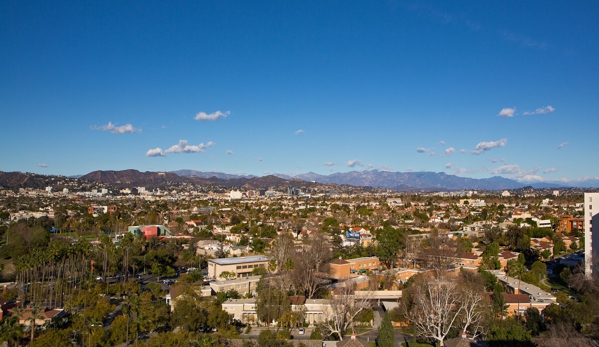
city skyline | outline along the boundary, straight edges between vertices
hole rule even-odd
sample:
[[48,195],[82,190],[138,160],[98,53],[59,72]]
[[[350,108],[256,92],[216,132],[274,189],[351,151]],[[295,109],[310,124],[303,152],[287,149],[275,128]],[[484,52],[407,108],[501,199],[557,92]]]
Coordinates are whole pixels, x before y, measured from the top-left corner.
[[67,175],[84,174],[98,170],[174,171],[184,169],[254,175],[316,173],[325,175],[356,170],[431,171],[475,178],[501,176],[524,182],[569,182],[599,175],[599,163],[585,155],[599,149],[594,137],[594,113],[599,107],[598,33],[599,4],[591,2],[548,4],[542,2],[462,3],[457,5],[431,1],[363,2],[205,2],[199,3],[117,2],[87,3],[58,6],[52,3],[7,1],[0,4],[0,38],[4,44],[0,50],[0,114],[6,127],[1,139],[0,170]]

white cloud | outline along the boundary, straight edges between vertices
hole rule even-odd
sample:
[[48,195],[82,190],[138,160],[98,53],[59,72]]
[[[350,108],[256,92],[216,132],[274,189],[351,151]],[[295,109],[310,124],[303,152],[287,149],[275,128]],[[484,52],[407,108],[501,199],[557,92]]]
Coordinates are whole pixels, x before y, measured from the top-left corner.
[[230,111],[223,112],[219,111],[215,111],[217,112],[206,114],[208,113],[202,112],[197,113],[195,117],[194,118],[195,120],[208,121],[213,121],[217,120],[221,118],[226,118],[230,113]]
[[549,105],[549,106],[544,107],[536,109],[535,111],[528,112],[524,112],[523,115],[534,115],[550,113],[556,110],[555,109],[555,108]]
[[490,159],[492,158],[487,159],[493,163],[495,163],[499,162],[499,159],[494,158]]
[[517,174],[522,171],[521,170],[519,166],[520,165],[513,164],[509,164],[507,165],[503,165],[499,167],[494,169],[492,172],[494,174]]
[[499,112],[498,116],[507,118],[512,117],[515,115],[516,108],[504,108]]
[[413,172],[413,169],[410,167],[409,166],[406,170],[406,172]]
[[440,144],[444,146],[446,145],[446,142],[444,141],[440,141]]
[[264,160],[262,158],[258,158],[258,161],[261,162]]
[[110,122],[106,125],[102,126],[93,126],[92,129],[96,130],[105,131],[109,131],[114,134],[121,134],[130,133],[141,132],[141,129],[137,129],[132,126],[131,124],[127,124],[122,126],[117,126]]
[[189,145],[187,140],[180,140],[178,144],[171,147],[164,151],[164,153],[201,153],[205,152],[205,149],[211,147],[214,143],[211,141],[206,144],[202,143],[198,145]]
[[416,150],[416,152],[420,153],[424,153],[427,152],[427,149],[422,147],[418,147]]
[[536,175],[525,175],[523,176],[518,178],[518,181],[525,182],[543,182],[544,180],[544,178],[540,176]]
[[327,166],[332,166],[336,165],[335,163],[328,161],[329,162],[325,162],[324,165]]
[[231,155],[233,154],[233,151],[232,150],[228,150],[227,149],[226,154]]
[[462,149],[461,148],[460,153],[466,153],[469,152],[465,149]]
[[346,166],[349,167],[355,167],[357,166],[362,167],[365,165],[358,159],[353,159],[355,160],[351,160],[347,161]]
[[38,167],[43,168],[47,168],[48,166],[48,164],[41,163],[37,165]]
[[447,163],[445,166],[446,169],[450,169],[455,165],[452,163]]
[[552,173],[557,171],[557,169],[553,168],[549,168],[543,171],[544,174]]
[[507,141],[508,140],[504,138],[497,141],[483,142],[479,142],[475,148],[475,149],[470,152],[475,155],[479,155],[488,151],[493,148],[506,146]]
[[558,145],[557,149],[561,149],[562,148],[568,144],[568,142],[562,142],[562,143]]
[[158,148],[148,150],[146,154],[146,156],[151,157],[164,157],[165,155],[163,151],[160,147],[156,147]]
[[297,135],[305,132],[303,131],[305,130],[300,129],[296,131],[295,132],[296,136]]
[[445,151],[446,156],[447,155],[451,155],[455,153],[455,149],[453,147],[449,147],[451,148],[447,148]]
[[368,168],[372,168],[375,166],[372,164],[368,164]]
[[535,167],[529,170],[525,170],[519,167],[519,165],[513,164],[506,164],[494,169],[491,173],[495,174],[510,175],[514,178],[520,181],[542,181],[543,179],[539,176],[536,175],[540,168],[541,167]]

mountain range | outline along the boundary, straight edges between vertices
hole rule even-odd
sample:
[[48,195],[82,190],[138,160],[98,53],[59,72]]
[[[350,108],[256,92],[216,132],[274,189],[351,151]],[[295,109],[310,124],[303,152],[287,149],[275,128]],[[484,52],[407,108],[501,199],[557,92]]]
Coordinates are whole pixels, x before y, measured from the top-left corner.
[[[530,186],[537,188],[593,187],[599,187],[599,179],[590,179],[565,183],[561,182],[548,182],[524,183],[499,176],[479,179],[462,177],[441,172],[397,172],[373,170],[355,171],[341,173],[335,173],[328,175],[322,175],[311,172],[297,175],[273,174],[284,179],[300,179],[306,181],[326,184],[349,185],[363,187],[372,187],[385,188],[403,191],[426,189],[431,190],[456,190],[473,189],[492,190],[515,189]],[[225,179],[234,179],[250,176],[241,176],[211,172],[207,173],[193,170],[181,170],[173,172],[186,177],[204,177],[208,176],[221,177]]]
[[[599,188],[599,178],[595,177],[585,178],[577,181],[563,182],[524,183],[498,176],[487,178],[477,179],[432,172],[398,172],[371,170],[346,172],[327,175],[322,175],[311,172],[292,176],[283,174],[277,174],[259,177],[248,175],[239,175],[216,172],[205,172],[194,170],[181,170],[170,172],[141,172],[137,170],[122,170],[118,171],[95,171],[77,178],[71,177],[63,179],[80,180],[91,182],[104,183],[120,186],[135,186],[162,185],[172,183],[183,183],[187,182],[205,186],[217,186],[229,188],[265,189],[276,186],[309,186],[319,184],[393,189],[399,191],[410,191],[419,190],[434,191],[457,190],[493,190],[516,189],[528,186],[535,188]],[[54,176],[46,176],[29,173],[11,172],[0,172],[0,186],[6,188],[25,187],[42,188],[56,182]]]

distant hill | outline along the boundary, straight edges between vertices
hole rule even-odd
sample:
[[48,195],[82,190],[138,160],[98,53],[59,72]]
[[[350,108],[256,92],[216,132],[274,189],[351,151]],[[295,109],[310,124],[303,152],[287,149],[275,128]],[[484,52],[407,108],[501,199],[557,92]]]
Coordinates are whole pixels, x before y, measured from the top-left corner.
[[183,182],[185,179],[178,175],[173,173],[163,172],[141,172],[137,170],[129,169],[130,170],[112,171],[95,171],[87,174],[80,177],[80,179],[95,182],[119,185],[140,184],[150,184],[154,185],[159,184],[163,184],[169,182]]
[[10,172],[0,172],[0,187],[8,189],[19,188],[44,188],[52,184],[52,182],[59,176],[53,176],[41,175],[32,173]]
[[[188,177],[181,176],[173,172],[142,172],[135,170],[123,170],[121,171],[95,171],[81,177],[80,179],[95,182],[122,186],[149,185],[158,186],[173,183],[181,183],[186,182],[206,186],[217,186],[231,188],[262,189],[266,189],[275,186],[296,185],[300,183],[305,186],[313,184],[297,179],[287,180],[271,175],[260,177],[246,177],[234,178],[234,174],[229,176],[232,178],[226,179],[219,178],[213,175],[209,178],[202,178],[200,174]],[[185,171],[193,171],[191,170],[182,170]]]
[[253,178],[258,177],[253,175],[240,175],[230,174],[219,172],[205,172],[194,170],[179,170],[175,171],[171,171],[171,173],[174,173],[182,177],[191,177],[208,178],[212,178],[214,177],[225,180],[233,179],[246,178]]
[[474,189],[490,190],[513,189],[522,187],[525,185],[516,181],[498,176],[481,179],[475,179],[446,174],[442,172],[438,173],[430,172],[396,172],[372,170],[368,171],[354,171],[343,173],[336,173],[329,175],[320,175],[313,173],[304,174],[295,176],[297,178],[324,183],[346,184],[356,186],[366,186],[388,188],[404,191],[426,189],[451,190]]

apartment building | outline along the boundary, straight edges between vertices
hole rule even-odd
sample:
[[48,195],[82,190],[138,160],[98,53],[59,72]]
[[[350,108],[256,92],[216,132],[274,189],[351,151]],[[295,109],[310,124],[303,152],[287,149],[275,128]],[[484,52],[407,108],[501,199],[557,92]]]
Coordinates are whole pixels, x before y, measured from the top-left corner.
[[[599,193],[584,193],[584,217],[585,243],[585,273],[588,278],[594,275],[592,274],[598,272],[596,261],[593,258],[599,259],[599,233],[593,233],[593,225],[599,225]],[[597,247],[593,246],[597,243]]]

